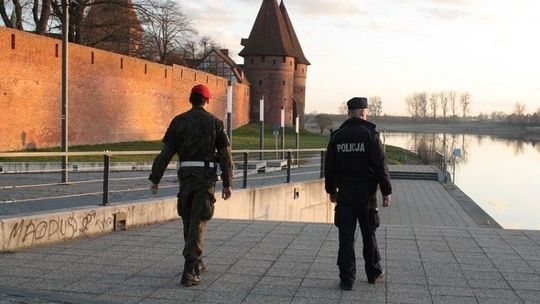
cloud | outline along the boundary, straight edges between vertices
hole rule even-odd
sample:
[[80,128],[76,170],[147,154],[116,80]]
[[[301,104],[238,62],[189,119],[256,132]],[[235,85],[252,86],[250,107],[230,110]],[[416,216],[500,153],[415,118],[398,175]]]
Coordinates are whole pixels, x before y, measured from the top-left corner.
[[362,1],[354,0],[342,0],[338,1],[332,0],[300,0],[298,1],[284,1],[287,8],[291,8],[294,13],[314,17],[351,17],[363,14],[364,10],[362,3]]
[[507,202],[492,200],[491,200],[487,202],[490,207],[494,210],[498,212],[503,212],[510,209],[511,204]]
[[230,8],[223,6],[223,4],[219,3],[209,0],[193,2],[182,2],[181,7],[189,17],[196,27],[201,21],[201,19],[205,23],[210,20],[212,24],[216,26],[225,25],[231,24],[238,21],[238,15]]
[[426,8],[422,9],[423,12],[428,14],[428,15],[442,19],[450,20],[454,20],[469,16],[469,13],[461,9],[452,8],[438,7],[433,7],[429,8]]
[[436,5],[443,5],[462,6],[466,6],[470,4],[471,4],[471,0],[431,0],[432,3]]
[[[351,16],[359,14],[363,12],[363,8],[362,1],[356,0],[342,0],[338,1],[332,0],[284,0],[285,5],[288,9],[293,7],[297,14],[312,16]],[[249,5],[256,5],[260,8],[261,0],[236,0]],[[280,4],[281,0],[274,0],[279,2]]]

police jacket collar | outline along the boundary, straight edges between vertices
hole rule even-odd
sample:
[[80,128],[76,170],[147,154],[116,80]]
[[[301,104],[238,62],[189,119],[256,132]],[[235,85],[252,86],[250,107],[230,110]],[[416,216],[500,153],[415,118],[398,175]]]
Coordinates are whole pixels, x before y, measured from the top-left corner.
[[370,122],[360,118],[354,117],[347,119],[340,127],[340,129],[345,128],[350,126],[354,126],[361,125],[371,129],[375,130],[376,126],[376,125]]

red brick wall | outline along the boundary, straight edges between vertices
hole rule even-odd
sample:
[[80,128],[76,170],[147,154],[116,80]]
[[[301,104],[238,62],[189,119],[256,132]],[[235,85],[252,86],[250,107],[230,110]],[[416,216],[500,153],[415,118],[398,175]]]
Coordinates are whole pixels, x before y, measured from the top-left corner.
[[[191,108],[187,98],[193,85],[200,83],[207,84],[215,96],[207,109],[221,119],[225,117],[227,79],[180,66],[167,66],[70,43],[69,60],[69,145],[160,139],[173,116]],[[22,148],[59,146],[61,136],[61,41],[45,37],[0,27],[0,107],[2,115],[0,122],[0,151],[18,150]],[[234,127],[249,123],[249,94],[234,94]],[[246,85],[235,85],[235,93],[244,90]],[[12,36],[15,40],[12,49]]]

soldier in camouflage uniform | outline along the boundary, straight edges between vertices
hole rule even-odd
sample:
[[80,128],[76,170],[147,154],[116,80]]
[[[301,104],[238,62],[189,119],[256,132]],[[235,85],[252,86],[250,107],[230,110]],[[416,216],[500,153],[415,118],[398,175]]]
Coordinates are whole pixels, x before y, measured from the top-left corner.
[[222,197],[226,200],[231,197],[232,164],[229,140],[224,130],[224,125],[222,121],[204,109],[211,97],[211,91],[204,85],[197,85],[191,90],[190,101],[192,109],[175,117],[170,124],[163,139],[164,146],[160,154],[155,158],[152,168],[152,172],[149,178],[152,183],[151,192],[156,193],[161,179],[167,166],[175,153],[178,154],[180,165],[178,172],[180,190],[178,194],[178,212],[183,221],[185,246],[183,252],[185,263],[181,283],[186,286],[190,286],[200,284],[200,272],[207,270],[202,261],[204,231],[207,221],[213,217],[215,198],[216,174],[217,164],[221,167],[223,184]]

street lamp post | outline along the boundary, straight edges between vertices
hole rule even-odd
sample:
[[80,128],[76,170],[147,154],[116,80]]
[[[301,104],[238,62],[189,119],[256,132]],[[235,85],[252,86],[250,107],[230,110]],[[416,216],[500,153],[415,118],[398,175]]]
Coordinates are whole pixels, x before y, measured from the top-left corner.
[[300,151],[299,153],[300,146],[300,133],[299,120],[299,116],[296,116],[295,120],[295,124],[296,142],[296,151],[297,149],[296,156],[296,160],[298,166],[299,164]]
[[[62,36],[62,89],[61,122],[61,151],[67,153],[68,151],[68,46],[69,12],[69,0],[62,0],[63,17]],[[62,155],[62,183],[68,183],[68,155]]]
[[[281,109],[281,123],[280,127],[281,139],[281,143],[280,147],[283,151],[285,148],[285,110],[283,106]],[[285,154],[282,150],[281,154],[281,158],[284,159],[285,155]]]
[[229,82],[229,85],[227,89],[227,135],[228,135],[231,146],[232,148],[232,113],[233,93],[233,89],[232,84],[231,86]]
[[262,97],[260,100],[260,105],[259,109],[260,113],[260,132],[259,145],[259,149],[261,150],[260,154],[259,155],[259,159],[262,160],[264,159],[264,154],[262,151],[263,149],[264,151],[264,96],[262,96]]

